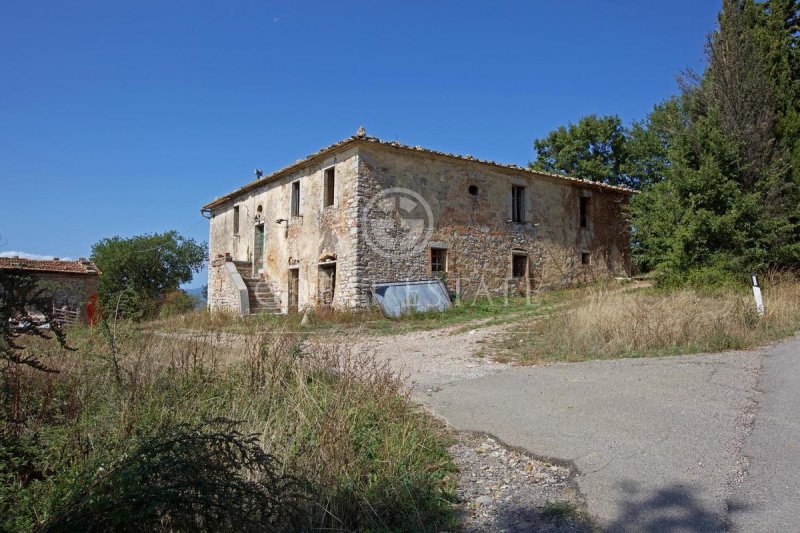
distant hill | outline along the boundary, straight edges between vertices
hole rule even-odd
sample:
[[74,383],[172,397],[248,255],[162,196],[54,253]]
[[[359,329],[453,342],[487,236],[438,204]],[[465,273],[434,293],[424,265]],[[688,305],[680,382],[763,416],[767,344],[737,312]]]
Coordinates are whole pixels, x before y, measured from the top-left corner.
[[186,293],[194,297],[198,300],[197,309],[204,309],[207,304],[207,295],[205,287],[201,287],[199,288],[195,288],[185,289]]

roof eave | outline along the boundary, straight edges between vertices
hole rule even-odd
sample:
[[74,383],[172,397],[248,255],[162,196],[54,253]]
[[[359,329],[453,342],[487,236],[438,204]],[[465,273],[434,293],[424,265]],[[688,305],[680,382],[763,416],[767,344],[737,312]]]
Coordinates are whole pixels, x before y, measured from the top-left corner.
[[227,194],[215,199],[204,206],[201,211],[208,211],[226,203],[238,196],[261,186],[277,180],[305,166],[313,163],[328,156],[333,152],[346,148],[363,138],[353,136],[326,147],[311,155],[276,171],[269,175],[249,183]]
[[356,135],[323,148],[311,155],[295,162],[266,176],[245,185],[204,205],[200,212],[209,211],[230,201],[242,194],[279,179],[303,167],[328,156],[334,151],[338,151],[357,143],[362,142],[403,151],[411,151],[460,161],[468,163],[477,163],[482,165],[514,172],[522,172],[573,184],[631,195],[638,194],[636,190],[626,187],[607,184],[560,174],[536,170],[511,164],[507,164],[460,155],[447,153],[421,147],[415,147],[399,143],[395,141],[384,141],[378,138]]

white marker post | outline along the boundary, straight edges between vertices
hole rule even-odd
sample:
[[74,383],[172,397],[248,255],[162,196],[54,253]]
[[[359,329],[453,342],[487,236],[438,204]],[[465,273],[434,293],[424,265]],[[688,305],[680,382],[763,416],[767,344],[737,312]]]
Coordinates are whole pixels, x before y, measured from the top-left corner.
[[759,316],[763,317],[765,312],[764,306],[762,298],[761,290],[756,274],[751,274],[751,278],[753,290],[757,311]]

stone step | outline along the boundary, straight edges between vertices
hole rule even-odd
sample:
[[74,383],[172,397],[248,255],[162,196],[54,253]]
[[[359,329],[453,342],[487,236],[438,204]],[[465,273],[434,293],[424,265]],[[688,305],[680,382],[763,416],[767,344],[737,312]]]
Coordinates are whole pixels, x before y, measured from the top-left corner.
[[276,307],[274,308],[280,307],[278,302],[274,300],[257,300],[251,299],[249,301],[251,309],[254,308],[262,308],[266,307],[271,308]]
[[265,314],[281,314],[281,309],[276,307],[275,308],[267,307],[261,307],[257,308],[250,308],[250,314],[262,313]]
[[250,298],[249,301],[251,304],[255,304],[259,306],[265,306],[278,305],[277,301],[273,298]]
[[251,299],[256,298],[274,298],[274,293],[269,290],[258,290],[256,291],[248,291],[248,294]]
[[248,295],[250,299],[274,299],[274,294],[270,291],[248,291]]
[[254,297],[250,297],[249,300],[252,308],[254,304],[258,306],[271,306],[275,305],[275,306],[279,305],[277,301],[272,297],[264,297],[258,298]]
[[251,310],[251,315],[272,314],[278,315],[279,314],[284,314],[279,310],[262,309],[258,309],[256,310]]

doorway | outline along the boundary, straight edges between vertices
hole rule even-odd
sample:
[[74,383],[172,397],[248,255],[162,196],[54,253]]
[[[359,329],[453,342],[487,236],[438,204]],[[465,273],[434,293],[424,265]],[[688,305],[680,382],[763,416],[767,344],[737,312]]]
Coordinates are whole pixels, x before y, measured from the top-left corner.
[[253,274],[258,275],[260,270],[264,268],[264,256],[265,234],[265,228],[264,224],[257,224],[255,227],[254,250],[253,259]]
[[332,306],[335,289],[336,277],[336,262],[334,261],[319,264],[319,303],[322,309],[328,309]]
[[288,291],[288,313],[297,313],[299,308],[299,268],[289,268]]

